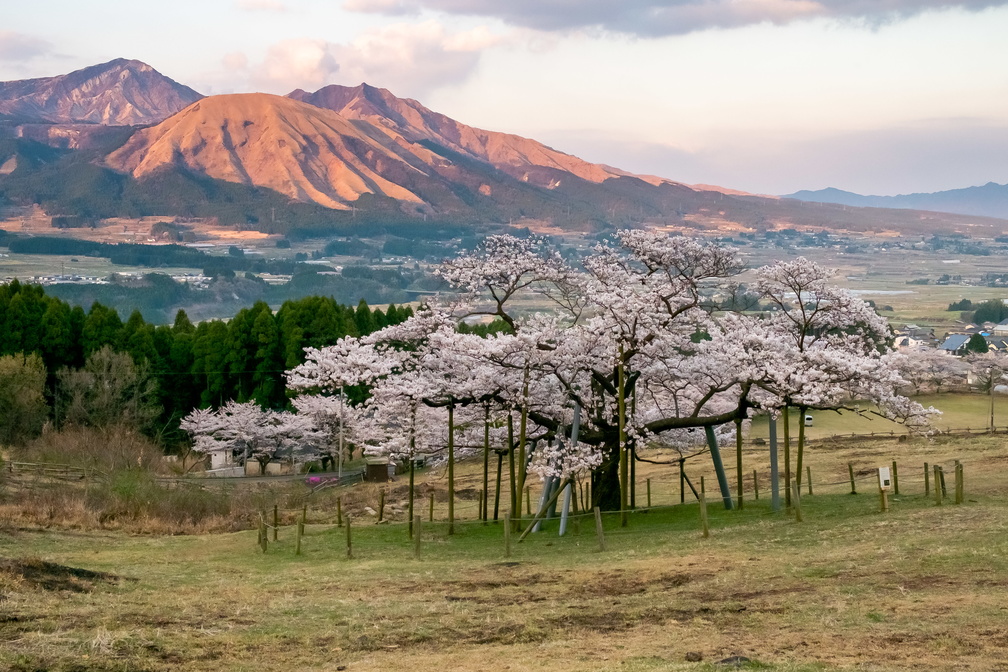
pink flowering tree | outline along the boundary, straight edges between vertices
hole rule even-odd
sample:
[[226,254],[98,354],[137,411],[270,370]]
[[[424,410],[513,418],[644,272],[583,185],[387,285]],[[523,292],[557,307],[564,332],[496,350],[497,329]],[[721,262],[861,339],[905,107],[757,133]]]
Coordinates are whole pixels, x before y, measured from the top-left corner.
[[[541,242],[494,235],[479,249],[446,263],[439,273],[458,292],[449,301],[436,301],[405,322],[334,348],[308,352],[308,362],[289,374],[294,387],[350,378],[369,383],[375,397],[403,395],[406,386],[421,404],[449,409],[449,450],[453,409],[471,407],[503,410],[512,429],[507,444],[512,460],[512,510],[517,512],[528,463],[541,475],[591,474],[592,503],[608,510],[628,510],[628,467],[638,445],[650,442],[678,442],[700,429],[715,461],[726,506],[732,502],[718,448],[725,435],[741,440],[740,428],[752,409],[769,411],[791,405],[807,408],[828,408],[863,395],[881,405],[899,406],[906,417],[922,413],[894,391],[902,381],[886,357],[886,325],[863,302],[826,284],[829,273],[802,260],[759,270],[760,292],[779,308],[771,317],[715,311],[710,298],[742,270],[734,250],[716,244],[646,231],[622,231],[613,245],[599,245],[578,270],[569,266]],[[456,332],[459,319],[476,314],[495,316],[509,325],[511,332],[481,338]],[[581,412],[579,443],[558,441],[569,430],[574,406]]]
[[297,458],[309,459],[318,453],[318,446],[324,437],[309,417],[288,412],[263,409],[254,402],[239,403],[232,400],[216,411],[197,409],[183,419],[180,426],[185,431],[189,433],[194,443],[194,450],[206,454],[223,453],[229,456],[256,460],[260,466],[260,473],[265,473],[266,465],[272,460],[287,459],[293,463]]

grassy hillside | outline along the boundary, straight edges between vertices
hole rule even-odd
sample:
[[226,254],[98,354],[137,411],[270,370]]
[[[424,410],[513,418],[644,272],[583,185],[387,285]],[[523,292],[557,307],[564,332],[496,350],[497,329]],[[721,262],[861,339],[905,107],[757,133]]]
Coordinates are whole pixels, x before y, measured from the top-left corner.
[[[501,525],[461,522],[454,537],[446,535],[442,494],[432,524],[423,517],[421,559],[416,560],[400,513],[386,513],[394,522],[377,526],[363,506],[378,507],[379,487],[362,485],[342,494],[353,519],[353,560],[346,558],[345,528],[335,527],[334,489],[304,499],[293,486],[272,491],[253,486],[264,509],[278,502],[285,523],[265,556],[256,547],[256,532],[174,537],[135,536],[109,531],[67,532],[8,522],[0,539],[0,584],[5,616],[0,621],[0,666],[17,670],[276,670],[551,669],[560,664],[582,670],[717,670],[716,662],[740,655],[751,660],[742,669],[793,671],[999,669],[1008,637],[1003,615],[1008,581],[1007,488],[1002,475],[1008,454],[1001,438],[818,445],[808,455],[818,482],[815,495],[803,497],[804,522],[769,510],[765,497],[734,513],[711,505],[712,536],[701,537],[696,502],[634,513],[629,528],[619,529],[617,517],[605,518],[606,550],[599,551],[592,519],[578,519],[566,537],[557,537],[555,522],[505,555]],[[936,506],[909,465],[923,461],[950,465],[954,458],[965,464],[967,503]],[[879,513],[870,468],[893,459],[904,465],[900,494],[887,514]],[[642,504],[644,479],[651,478],[655,505],[677,501],[678,478],[671,467],[652,466],[638,474],[638,503]],[[461,515],[474,514],[479,465],[461,469]],[[294,522],[303,500],[310,506],[301,556],[294,555]],[[845,482],[847,461],[856,463],[864,489],[852,497]],[[389,508],[401,509],[403,481],[388,486]],[[443,494],[443,473],[430,472],[420,481]],[[764,452],[747,448],[746,467],[763,467]]]

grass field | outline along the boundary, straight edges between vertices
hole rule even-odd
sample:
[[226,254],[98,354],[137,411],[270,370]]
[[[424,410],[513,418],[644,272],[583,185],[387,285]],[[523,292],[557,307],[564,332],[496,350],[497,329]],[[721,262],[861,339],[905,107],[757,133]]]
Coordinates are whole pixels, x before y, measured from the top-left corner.
[[[651,479],[654,509],[632,513],[630,527],[620,529],[617,516],[605,517],[605,551],[599,551],[593,519],[578,519],[566,537],[557,537],[555,522],[504,554],[502,526],[463,520],[448,537],[442,505],[422,530],[421,560],[416,560],[400,514],[386,525],[359,514],[353,524],[353,560],[346,557],[345,533],[326,512],[311,510],[301,557],[294,554],[294,529],[286,526],[265,555],[258,550],[255,532],[170,537],[0,526],[0,668],[15,670],[549,670],[721,670],[719,662],[737,655],[750,659],[744,670],[1008,670],[1008,449],[1002,436],[985,437],[814,443],[807,452],[816,494],[803,497],[803,522],[770,510],[765,491],[753,502],[750,470],[765,474],[766,448],[746,447],[747,495],[742,512],[710,505],[711,537],[701,537],[695,500],[678,506],[678,472],[669,465],[640,465],[637,475],[637,504],[643,506],[646,479]],[[923,461],[944,464],[949,475],[954,458],[964,462],[967,502],[939,506],[923,493]],[[873,469],[899,459],[901,495],[892,497],[890,513],[880,514]],[[461,516],[473,516],[480,466],[460,468]],[[708,459],[688,462],[691,479],[704,474],[710,499],[715,499]],[[857,470],[859,495],[848,495],[847,462]],[[442,472],[431,471],[422,480],[443,488]],[[390,487],[390,501],[400,503],[402,483]]]
[[[932,425],[941,432],[952,431],[962,432],[968,429],[974,432],[985,432],[990,423],[990,398],[981,394],[943,394],[914,397],[916,401],[927,407],[932,406],[943,413],[932,418]],[[872,413],[870,407],[865,407],[861,413],[850,411],[809,411],[813,418],[813,425],[806,428],[806,435],[811,439],[823,439],[840,435],[854,434],[859,435],[906,434],[905,426]],[[996,427],[1001,431],[1008,431],[1008,397],[999,394],[995,398],[994,418]],[[753,419],[750,437],[766,439],[770,435],[766,415]],[[790,419],[793,435],[797,435],[797,424],[800,419],[797,409],[792,409]],[[778,432],[782,431],[782,423],[778,420]]]

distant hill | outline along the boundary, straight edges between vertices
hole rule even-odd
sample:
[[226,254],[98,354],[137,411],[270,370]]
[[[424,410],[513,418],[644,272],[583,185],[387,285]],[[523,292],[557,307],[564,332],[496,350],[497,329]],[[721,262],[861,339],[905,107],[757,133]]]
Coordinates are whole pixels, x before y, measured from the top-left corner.
[[107,63],[92,66],[63,75],[34,79],[0,82],[0,114],[22,123],[83,123],[107,125],[133,125],[157,122],[179,111],[202,96],[192,89],[164,76],[147,64],[134,60],[116,59]]
[[917,193],[893,196],[866,196],[833,188],[814,191],[803,190],[783,197],[809,202],[830,203],[859,207],[892,208],[922,210],[989,217],[1008,218],[1008,186],[990,182],[985,185],[930,193]]

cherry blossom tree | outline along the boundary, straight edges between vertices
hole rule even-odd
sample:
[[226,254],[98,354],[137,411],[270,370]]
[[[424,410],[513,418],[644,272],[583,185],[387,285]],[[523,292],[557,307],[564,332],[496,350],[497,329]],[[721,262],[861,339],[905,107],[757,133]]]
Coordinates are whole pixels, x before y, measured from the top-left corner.
[[[542,476],[563,478],[590,471],[593,505],[628,511],[628,466],[640,444],[682,441],[686,430],[703,430],[714,462],[726,507],[733,503],[718,450],[727,425],[736,441],[750,410],[834,407],[862,397],[897,409],[905,417],[926,415],[925,410],[895,393],[902,381],[886,356],[887,325],[862,301],[827,284],[832,274],[802,259],[758,271],[760,293],[779,308],[770,316],[716,312],[710,298],[742,269],[734,250],[717,244],[645,231],[622,231],[612,245],[599,245],[578,270],[568,266],[542,242],[495,235],[473,252],[446,263],[439,273],[458,292],[447,300],[435,301],[401,324],[307,354],[306,364],[289,373],[290,385],[296,389],[365,383],[376,400],[406,399],[448,411],[447,457],[451,469],[455,409],[494,407],[508,413],[509,426],[517,417],[517,436],[507,440],[512,467],[512,510],[517,513],[528,466]],[[512,331],[481,338],[455,330],[460,318],[478,314],[495,316],[508,324]],[[562,440],[577,406],[582,422],[578,444]],[[549,310],[530,310],[529,294]]]
[[913,386],[915,394],[920,394],[927,390],[940,394],[943,389],[956,383],[964,383],[969,366],[968,362],[945,351],[933,348],[909,351],[896,363],[902,376]]
[[201,409],[194,410],[181,421],[180,427],[192,437],[194,444],[194,451],[206,454],[223,453],[228,461],[236,457],[256,460],[260,466],[260,473],[266,473],[266,464],[276,459],[288,459],[293,463],[296,457],[308,459],[318,454],[318,446],[325,436],[313,425],[310,417],[289,412],[263,409],[254,402],[239,403],[232,400],[216,411]]

